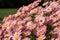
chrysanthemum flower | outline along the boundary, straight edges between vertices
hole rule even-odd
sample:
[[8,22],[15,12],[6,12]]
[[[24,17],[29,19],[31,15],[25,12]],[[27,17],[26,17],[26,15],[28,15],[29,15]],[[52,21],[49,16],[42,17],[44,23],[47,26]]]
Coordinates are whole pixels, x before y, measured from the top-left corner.
[[19,33],[15,32],[14,37],[13,35],[13,40],[21,40],[21,37]]
[[37,27],[36,31],[36,35],[39,36],[44,35],[42,34],[46,33],[46,26],[44,25],[40,27]]
[[31,35],[31,31],[27,30],[29,31],[23,31],[22,35],[27,36]]
[[53,9],[58,7],[59,5],[59,3],[54,1],[55,2],[51,2],[50,5]]
[[23,39],[21,40],[29,40],[31,39],[27,37]]
[[50,13],[52,10],[51,6],[47,7],[44,9],[45,14],[46,13]]
[[41,35],[40,37],[36,38],[36,40],[44,40],[46,38],[45,35]]
[[43,25],[43,24],[45,21],[45,17],[39,15],[35,18],[35,22],[37,22],[41,25]]
[[35,24],[31,21],[27,23],[27,29],[31,29],[30,30],[35,28],[36,26],[36,24]]

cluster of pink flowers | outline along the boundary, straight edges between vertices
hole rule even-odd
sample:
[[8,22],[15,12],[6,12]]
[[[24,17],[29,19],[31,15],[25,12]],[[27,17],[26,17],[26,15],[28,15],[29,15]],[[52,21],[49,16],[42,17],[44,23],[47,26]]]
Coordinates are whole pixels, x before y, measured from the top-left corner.
[[[36,40],[45,40],[43,39],[47,38],[46,34],[45,34],[47,30],[45,30],[49,27],[46,25],[51,24],[54,28],[55,26],[54,30],[51,31],[52,35],[51,40],[60,40],[60,1],[59,0],[57,1],[53,0],[55,1],[46,2],[42,5],[46,7],[38,6],[39,2],[41,2],[41,0],[37,0],[32,3],[26,6],[24,6],[20,8],[19,9],[16,14],[10,15],[9,16],[4,18],[3,21],[2,25],[1,23],[0,26],[0,40],[31,40],[31,38],[29,37],[31,34],[36,35]],[[48,33],[47,32],[47,34],[48,34]],[[56,36],[55,37],[55,35],[56,35]]]

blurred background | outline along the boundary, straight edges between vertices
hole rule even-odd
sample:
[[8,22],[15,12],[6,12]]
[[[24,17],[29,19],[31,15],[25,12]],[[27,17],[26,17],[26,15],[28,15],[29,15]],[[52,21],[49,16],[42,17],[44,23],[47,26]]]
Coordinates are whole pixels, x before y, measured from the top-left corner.
[[[4,17],[10,15],[8,14],[12,14],[16,13],[17,9],[24,5],[27,5],[35,1],[36,0],[0,0],[0,23],[1,23]],[[42,5],[43,1],[44,2],[48,0],[42,0],[42,2],[38,5]]]

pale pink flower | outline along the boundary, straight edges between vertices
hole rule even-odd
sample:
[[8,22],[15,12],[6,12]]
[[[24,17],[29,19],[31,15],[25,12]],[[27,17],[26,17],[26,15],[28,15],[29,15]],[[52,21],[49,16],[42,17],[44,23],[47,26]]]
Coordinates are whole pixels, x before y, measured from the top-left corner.
[[44,35],[42,34],[46,33],[46,26],[44,25],[39,28],[37,27],[36,31],[37,29],[36,34],[37,36]]
[[60,38],[56,38],[55,40],[60,40]]
[[14,21],[12,20],[9,21],[3,24],[5,26],[11,28],[13,28],[17,21],[15,19]]
[[3,22],[5,22],[9,20],[9,17],[4,17]]
[[24,20],[19,20],[21,21],[17,21],[18,26],[19,25],[22,25],[26,23],[26,21]]
[[31,31],[27,30],[29,31],[23,31],[23,34],[21,35],[28,36],[31,34]]
[[32,21],[31,21],[27,22],[26,26],[27,24],[27,29],[31,29],[30,30],[35,28],[36,27],[36,23],[35,25]]
[[43,24],[45,21],[45,17],[39,15],[35,18],[35,22],[37,22],[41,25],[43,25]]
[[55,40],[55,38],[51,38],[51,40]]
[[43,11],[44,9],[43,8],[38,6],[37,9],[38,10],[37,14],[41,16],[43,16],[44,12]]
[[38,4],[38,1],[36,1],[33,3],[32,4],[33,9],[34,7],[38,6],[39,2]]
[[3,40],[10,40],[8,38],[4,38]]
[[22,25],[16,25],[15,28],[16,31],[20,31],[23,27]]
[[33,9],[34,7],[38,6],[39,2],[38,4],[38,1],[36,1],[34,2],[29,5],[28,4],[29,9]]
[[19,17],[23,14],[20,12],[16,12],[18,13],[14,14],[15,18]]
[[2,24],[2,30],[3,30],[8,27],[10,27],[9,24],[10,26],[10,21],[8,21]]
[[49,19],[54,21],[51,23],[53,23],[59,20],[60,18],[59,14],[54,13],[55,14],[53,14],[49,17],[51,18]]
[[27,37],[23,39],[21,40],[29,40],[31,39]]
[[58,22],[56,22],[52,25],[55,26],[59,26],[60,25],[60,21]]
[[41,0],[36,0],[39,2],[41,2]]
[[56,26],[58,27],[55,27],[54,31],[56,31],[56,33],[60,32],[60,26]]
[[9,33],[7,34],[5,34],[4,39],[5,40],[11,40],[9,39],[13,36]]
[[33,18],[29,16],[29,17],[24,18],[25,21],[31,21],[32,19]]
[[53,2],[51,2],[50,5],[53,9],[58,7],[59,5],[59,3],[55,1]]
[[21,37],[19,33],[17,32],[16,31],[13,37],[13,40],[21,40]]
[[2,34],[2,30],[0,28],[0,36]]
[[58,10],[57,12],[56,10],[56,14],[60,17],[60,10]]
[[13,16],[14,17],[13,15],[9,15],[9,16],[4,18],[3,21],[3,22],[7,22],[7,21],[12,20]]
[[44,35],[42,35],[37,38],[35,39],[38,40],[43,40],[47,37]]
[[30,12],[30,14],[35,14],[39,11],[38,10],[36,7],[34,10],[33,8]]
[[46,6],[48,3],[49,2],[46,2],[42,4],[44,5],[42,6]]
[[29,10],[28,6],[23,6],[22,11],[28,11]]
[[48,13],[52,11],[52,10],[51,6],[49,6],[45,8],[44,11],[46,13]]

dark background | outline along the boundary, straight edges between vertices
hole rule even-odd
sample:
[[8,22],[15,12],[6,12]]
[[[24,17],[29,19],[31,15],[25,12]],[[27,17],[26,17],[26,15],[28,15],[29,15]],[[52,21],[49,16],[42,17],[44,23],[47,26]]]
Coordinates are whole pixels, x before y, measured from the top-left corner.
[[[24,5],[27,5],[35,1],[36,0],[0,0],[0,8],[18,8]],[[42,3],[41,1],[40,6]],[[44,1],[46,0],[41,0]]]
[[28,4],[33,2],[35,0],[0,0],[0,8],[17,8],[23,5],[28,5]]

